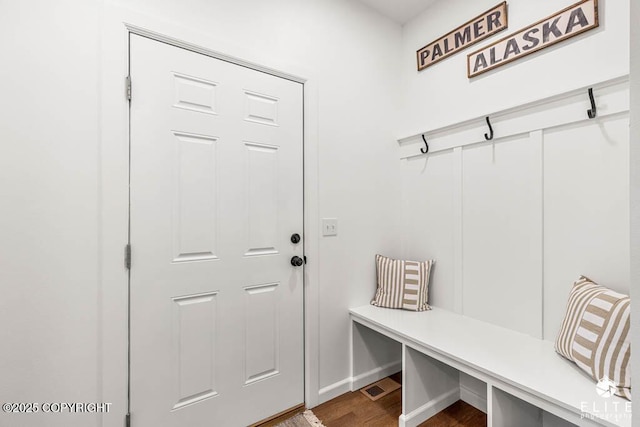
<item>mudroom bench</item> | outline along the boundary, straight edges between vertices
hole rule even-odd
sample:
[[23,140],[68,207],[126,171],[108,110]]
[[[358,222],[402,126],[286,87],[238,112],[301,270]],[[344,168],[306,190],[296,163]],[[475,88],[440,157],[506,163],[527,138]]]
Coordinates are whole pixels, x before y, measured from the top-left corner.
[[[400,367],[395,361],[402,357],[402,413],[399,419],[399,426],[416,426],[460,399],[474,401],[474,405],[487,413],[489,427],[530,427],[605,426],[631,426],[631,403],[616,396],[599,396],[595,383],[573,364],[559,356],[554,350],[553,343],[437,308],[423,312],[387,309],[369,305],[350,309],[352,341],[352,390],[364,386],[363,381],[376,380]],[[469,376],[480,385],[480,392],[470,392],[460,387],[462,375]],[[471,394],[474,399],[465,399]]]

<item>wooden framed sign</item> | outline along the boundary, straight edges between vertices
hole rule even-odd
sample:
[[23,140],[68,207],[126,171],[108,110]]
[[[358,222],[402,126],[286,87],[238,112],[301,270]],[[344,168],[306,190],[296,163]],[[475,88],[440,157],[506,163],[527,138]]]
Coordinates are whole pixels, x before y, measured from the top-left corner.
[[420,71],[461,50],[507,28],[508,24],[507,13],[507,2],[505,1],[467,22],[454,30],[432,42],[417,51],[417,69]]
[[537,22],[521,30],[479,50],[471,53],[467,56],[467,73],[469,79],[485,72],[503,65],[592,29],[598,27],[598,5],[597,0],[583,0],[547,18]]

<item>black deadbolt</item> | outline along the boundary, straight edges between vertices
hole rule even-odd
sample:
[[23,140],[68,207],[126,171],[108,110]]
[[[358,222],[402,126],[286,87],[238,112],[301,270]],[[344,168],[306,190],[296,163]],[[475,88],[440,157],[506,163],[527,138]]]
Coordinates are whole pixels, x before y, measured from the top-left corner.
[[295,234],[292,234],[290,239],[292,243],[296,244],[300,242],[301,238],[299,234],[297,233],[293,233]]

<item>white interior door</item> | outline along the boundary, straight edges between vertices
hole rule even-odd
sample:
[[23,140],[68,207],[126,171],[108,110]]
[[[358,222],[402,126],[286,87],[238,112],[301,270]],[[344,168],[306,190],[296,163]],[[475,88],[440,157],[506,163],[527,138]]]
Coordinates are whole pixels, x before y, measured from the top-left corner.
[[302,85],[300,84],[132,34],[130,44],[130,69],[132,81],[130,210],[132,257],[130,276],[130,388],[131,421],[134,427],[244,426],[303,403],[303,270],[290,264],[293,256],[303,257],[303,242],[291,243],[291,234],[303,232],[302,146]]

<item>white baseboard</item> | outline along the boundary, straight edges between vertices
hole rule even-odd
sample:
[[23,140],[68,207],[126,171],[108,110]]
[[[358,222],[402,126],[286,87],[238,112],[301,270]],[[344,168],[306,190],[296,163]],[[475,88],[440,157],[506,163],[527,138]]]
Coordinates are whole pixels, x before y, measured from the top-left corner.
[[400,415],[399,420],[399,427],[415,427],[440,412],[460,399],[460,388],[456,388],[430,401],[417,409],[406,415],[404,414]]
[[343,394],[351,391],[351,378],[346,378],[331,385],[321,388],[318,392],[318,405],[319,405],[328,401]]
[[460,388],[460,400],[465,402],[486,414],[487,412],[487,401],[486,397],[478,394],[469,388],[465,387],[461,383]]
[[318,405],[326,402],[345,393],[358,390],[363,387],[402,370],[402,363],[401,360],[374,369],[352,378],[347,378],[322,388],[318,392]]
[[400,371],[402,370],[402,361],[400,360],[382,366],[356,376],[352,378],[351,387],[351,391],[355,391]]

